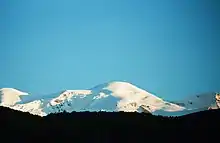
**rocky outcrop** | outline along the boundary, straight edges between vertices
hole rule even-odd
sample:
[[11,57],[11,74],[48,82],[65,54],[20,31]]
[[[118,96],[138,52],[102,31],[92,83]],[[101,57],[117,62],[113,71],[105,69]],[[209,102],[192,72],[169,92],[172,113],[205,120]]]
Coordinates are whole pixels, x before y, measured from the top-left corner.
[[216,109],[220,109],[220,94],[218,93],[216,93],[215,98],[215,104],[209,107],[208,110]]
[[216,99],[216,104],[219,110],[220,108],[220,94],[218,92],[215,97]]

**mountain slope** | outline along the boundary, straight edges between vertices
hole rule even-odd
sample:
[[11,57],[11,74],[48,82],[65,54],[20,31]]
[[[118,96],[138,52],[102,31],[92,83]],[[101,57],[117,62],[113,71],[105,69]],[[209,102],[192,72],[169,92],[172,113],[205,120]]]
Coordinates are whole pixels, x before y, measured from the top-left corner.
[[[171,102],[165,101],[158,97],[152,94],[129,83],[125,82],[120,82],[116,81],[113,82],[102,84],[88,90],[68,90],[48,95],[35,97],[31,96],[20,96],[23,95],[28,95],[28,94],[14,89],[10,89],[10,92],[3,92],[3,97],[11,99],[11,104],[7,104],[7,106],[13,109],[22,111],[41,116],[45,116],[51,113],[57,113],[65,111],[67,112],[78,111],[100,111],[115,112],[119,111],[130,112],[142,112],[163,115],[169,115],[176,114],[180,115],[189,112],[189,106],[183,106],[175,102]],[[2,100],[1,105],[6,107],[5,101],[9,102],[6,100]],[[11,94],[13,90],[16,93]],[[11,96],[15,96],[13,99]]]
[[28,95],[28,93],[19,91],[19,90],[11,88],[3,88],[1,89],[0,90],[0,105],[11,106],[15,104],[16,104],[16,103],[21,101],[20,97],[26,95]]
[[186,108],[190,110],[207,108],[214,109],[218,109],[220,106],[220,94],[216,93],[212,92],[214,93],[199,94],[199,95],[189,97],[183,100],[177,101],[172,101],[172,103],[177,104]]

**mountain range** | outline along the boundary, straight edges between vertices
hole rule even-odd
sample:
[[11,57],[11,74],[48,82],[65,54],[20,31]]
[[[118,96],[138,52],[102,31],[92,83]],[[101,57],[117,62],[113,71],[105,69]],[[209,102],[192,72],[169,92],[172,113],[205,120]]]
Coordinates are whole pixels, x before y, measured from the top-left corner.
[[42,116],[46,116],[51,113],[72,112],[74,111],[79,112],[87,111],[94,112],[100,111],[113,112],[117,112],[121,111],[126,112],[143,112],[152,114],[156,115],[169,116],[179,116],[205,110],[214,109],[220,109],[220,94],[214,92],[204,94],[196,95],[186,99],[178,101],[169,101],[162,99],[157,96],[150,93],[130,83],[118,81],[114,81],[98,85],[93,88],[86,90],[67,90],[47,95],[42,95],[34,96],[26,92],[20,91],[16,89],[12,88],[4,88],[0,89],[0,106],[8,107],[12,109],[30,113],[36,115]]

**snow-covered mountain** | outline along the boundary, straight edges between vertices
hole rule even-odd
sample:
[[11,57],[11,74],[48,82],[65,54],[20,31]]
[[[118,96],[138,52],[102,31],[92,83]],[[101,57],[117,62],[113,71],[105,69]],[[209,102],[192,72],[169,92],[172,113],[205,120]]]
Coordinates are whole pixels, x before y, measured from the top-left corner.
[[[68,90],[48,95],[42,96],[32,96],[25,92],[22,92],[12,88],[4,88],[0,90],[0,105],[8,107],[13,109],[22,111],[41,116],[45,116],[51,113],[56,113],[66,111],[66,112],[79,111],[77,112],[86,111],[100,111],[115,112],[119,111],[130,112],[145,112],[160,115],[179,115],[188,113],[191,109],[189,105],[182,102],[169,102],[162,99],[154,95],[131,84],[126,82],[111,82],[109,83],[102,84],[88,90]],[[218,100],[214,100],[207,104],[207,109],[213,105],[211,104]],[[215,95],[212,96],[215,97]],[[217,97],[220,98],[220,96]]]
[[219,109],[220,107],[220,94],[218,93],[216,93],[212,92],[214,93],[209,93],[201,94],[194,96],[187,97],[186,99],[178,101],[170,101],[170,102],[181,106],[186,108],[189,111],[184,114],[198,111],[200,111],[214,109]]
[[21,101],[21,96],[24,95],[28,95],[28,93],[24,92],[22,92],[18,90],[11,88],[3,88],[1,89],[0,90],[0,101],[1,105],[10,106],[14,105],[15,104],[20,101]]

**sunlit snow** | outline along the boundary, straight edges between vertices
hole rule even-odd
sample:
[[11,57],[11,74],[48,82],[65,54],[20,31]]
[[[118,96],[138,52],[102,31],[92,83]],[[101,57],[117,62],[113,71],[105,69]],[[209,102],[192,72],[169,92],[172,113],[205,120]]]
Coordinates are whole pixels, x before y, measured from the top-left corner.
[[220,95],[214,93],[212,94],[199,95],[191,97],[191,98],[179,101],[166,101],[154,95],[127,82],[111,82],[109,83],[101,84],[95,87],[88,90],[68,90],[47,95],[32,96],[25,92],[20,91],[12,88],[4,88],[0,89],[0,105],[9,107],[13,109],[41,116],[45,116],[51,113],[57,113],[65,111],[67,112],[78,111],[76,112],[89,111],[98,111],[115,112],[119,111],[130,112],[144,112],[151,113],[155,115],[173,116],[177,116],[191,113],[203,110],[208,110],[209,107],[214,109],[219,108],[220,102]]

